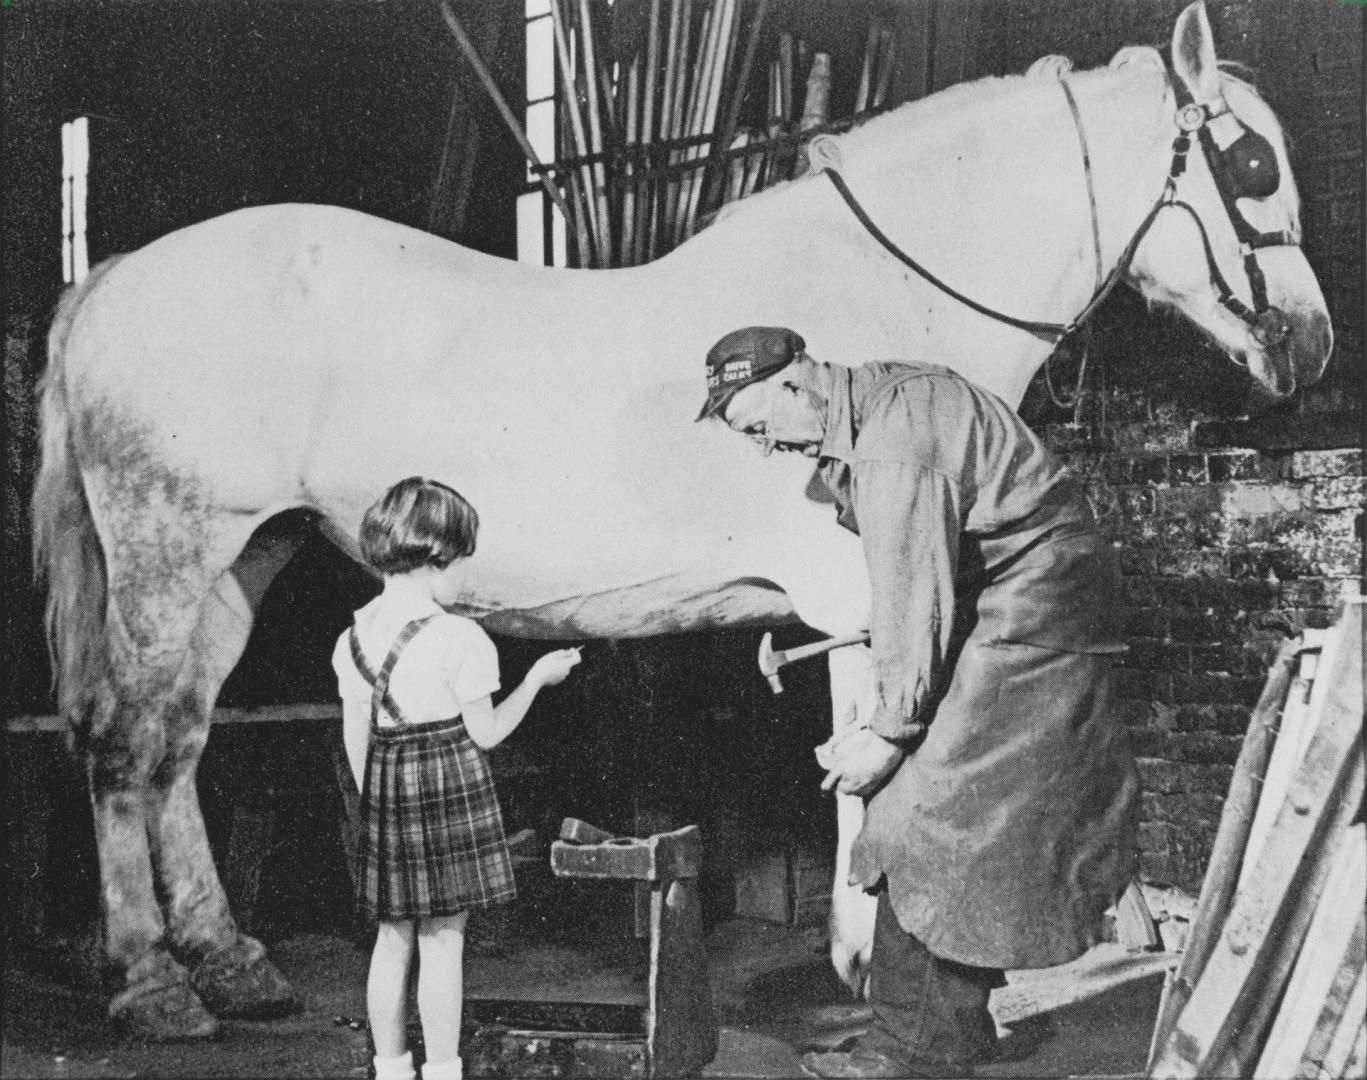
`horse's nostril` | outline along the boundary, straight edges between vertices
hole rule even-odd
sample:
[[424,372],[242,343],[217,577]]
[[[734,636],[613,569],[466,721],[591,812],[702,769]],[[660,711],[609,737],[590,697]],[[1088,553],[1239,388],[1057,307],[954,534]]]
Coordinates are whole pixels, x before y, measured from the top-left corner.
[[1271,308],[1259,314],[1251,329],[1252,336],[1264,348],[1280,345],[1290,334],[1290,324],[1284,313],[1276,308]]

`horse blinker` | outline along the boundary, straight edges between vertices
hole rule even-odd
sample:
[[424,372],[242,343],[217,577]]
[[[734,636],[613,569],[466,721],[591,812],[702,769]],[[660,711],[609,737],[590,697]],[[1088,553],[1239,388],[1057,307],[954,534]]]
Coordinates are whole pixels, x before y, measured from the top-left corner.
[[1263,199],[1274,195],[1280,186],[1280,171],[1272,146],[1263,135],[1246,129],[1231,145],[1216,156],[1217,167],[1232,195],[1237,198]]

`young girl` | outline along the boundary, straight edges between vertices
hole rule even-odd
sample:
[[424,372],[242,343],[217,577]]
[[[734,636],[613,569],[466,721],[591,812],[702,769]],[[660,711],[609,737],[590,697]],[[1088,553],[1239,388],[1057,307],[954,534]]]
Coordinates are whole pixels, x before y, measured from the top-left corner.
[[427,1056],[423,1080],[460,1080],[463,936],[469,911],[513,900],[515,888],[500,812],[485,754],[516,729],[541,688],[562,682],[579,659],[577,649],[555,651],[538,658],[523,682],[495,707],[490,696],[500,687],[496,648],[477,623],[442,610],[460,597],[466,558],[474,553],[479,516],[459,494],[440,482],[414,477],[397,483],[365,513],[359,536],[362,555],[385,576],[383,593],[356,613],[353,627],[339,638],[333,657],[343,704],[344,743],[362,797],[358,893],[365,912],[379,921],[367,984],[367,1003],[377,1080],[414,1080],[416,1074],[406,1044],[407,985],[415,943],[420,954],[417,994]]

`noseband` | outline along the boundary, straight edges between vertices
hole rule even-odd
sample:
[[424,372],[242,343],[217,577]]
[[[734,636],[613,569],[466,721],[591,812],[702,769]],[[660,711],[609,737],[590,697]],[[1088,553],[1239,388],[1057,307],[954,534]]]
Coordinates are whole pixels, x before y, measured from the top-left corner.
[[[1101,280],[1100,237],[1085,131],[1068,81],[1060,80],[1078,132],[1091,211],[1099,284],[1088,304],[1071,322],[1064,324],[1021,319],[987,307],[949,286],[902,250],[878,228],[835,168],[827,166],[825,173],[860,223],[885,249],[935,287],[987,317],[1050,339],[1065,339],[1075,334],[1092,316],[1128,271],[1138,246],[1162,210],[1169,206],[1186,211],[1196,223],[1219,302],[1249,326],[1252,335],[1264,348],[1282,342],[1291,330],[1284,313],[1268,304],[1265,277],[1257,261],[1257,250],[1272,246],[1299,246],[1295,237],[1287,230],[1269,233],[1257,230],[1238,209],[1237,198],[1269,198],[1280,186],[1279,168],[1270,142],[1234,117],[1222,95],[1213,103],[1197,103],[1180,75],[1168,72],[1176,96],[1178,134],[1174,140],[1172,160],[1164,189],[1129,241],[1115,267]],[[1252,296],[1252,309],[1235,297],[1216,260],[1205,223],[1190,204],[1177,198],[1177,181],[1185,171],[1193,131],[1198,138],[1230,222],[1239,241]],[[1209,121],[1228,116],[1243,132],[1223,150],[1217,145]]]

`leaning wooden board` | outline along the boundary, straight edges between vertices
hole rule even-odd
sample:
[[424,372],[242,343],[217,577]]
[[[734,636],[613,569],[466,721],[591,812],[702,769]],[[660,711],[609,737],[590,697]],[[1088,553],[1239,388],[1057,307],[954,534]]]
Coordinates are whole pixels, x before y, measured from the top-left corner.
[[1155,1077],[1246,1075],[1259,1058],[1269,1026],[1331,870],[1338,838],[1357,814],[1364,782],[1361,603],[1349,603],[1342,618],[1328,635],[1312,701],[1315,728],[1265,840],[1223,924],[1220,939],[1150,1073]]

